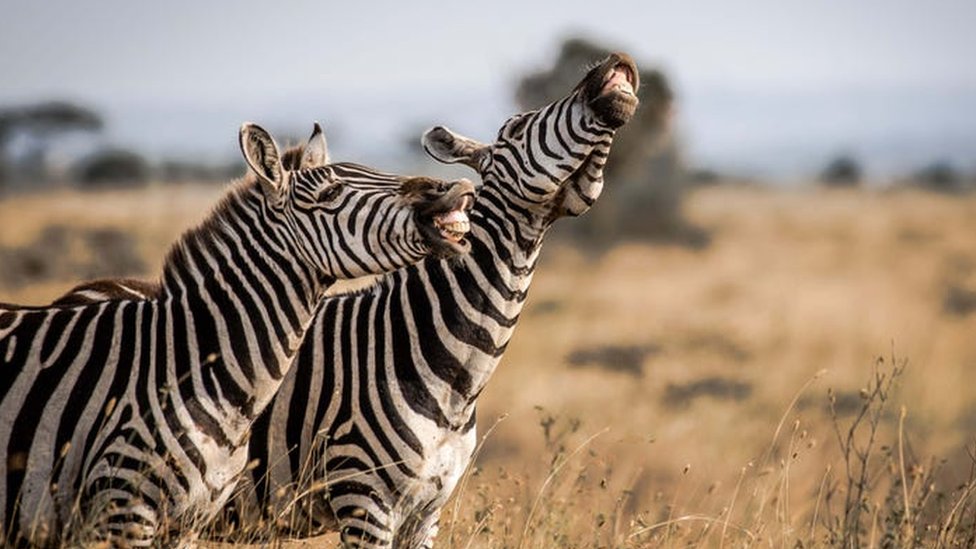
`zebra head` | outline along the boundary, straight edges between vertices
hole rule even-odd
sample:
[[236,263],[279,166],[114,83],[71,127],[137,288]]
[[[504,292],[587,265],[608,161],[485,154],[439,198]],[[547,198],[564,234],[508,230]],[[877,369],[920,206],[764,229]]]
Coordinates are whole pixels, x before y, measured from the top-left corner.
[[329,160],[325,138],[317,123],[307,145],[282,154],[268,132],[256,124],[245,123],[240,130],[240,145],[246,162],[255,176],[271,226],[295,246],[297,256],[324,279],[353,278],[370,274],[380,274],[409,265],[428,255],[451,256],[466,252],[470,246],[465,239],[468,228],[467,213],[473,205],[475,187],[466,178],[450,182],[424,177],[381,177],[366,173],[356,177],[340,176]]
[[428,130],[422,138],[424,149],[436,160],[446,163],[462,163],[476,170],[486,186],[495,186],[511,200],[549,221],[562,216],[584,214],[600,195],[603,185],[603,169],[615,131],[629,121],[638,105],[639,72],[628,54],[614,53],[589,71],[567,95],[537,110],[515,115],[503,124],[494,143],[484,144],[440,126]]

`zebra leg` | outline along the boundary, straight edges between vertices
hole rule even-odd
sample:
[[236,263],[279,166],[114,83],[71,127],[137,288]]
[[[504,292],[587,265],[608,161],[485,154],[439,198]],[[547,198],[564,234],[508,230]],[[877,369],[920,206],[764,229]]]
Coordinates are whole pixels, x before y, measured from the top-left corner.
[[127,491],[114,488],[108,488],[95,493],[90,501],[91,505],[82,514],[84,523],[80,525],[80,544],[87,546],[91,544],[108,543],[113,546],[132,547],[150,547],[157,538],[158,530],[158,513],[153,509]]
[[[148,505],[138,497],[133,497],[129,494],[122,495],[114,494],[114,499],[105,506],[101,506],[101,513],[93,513],[96,517],[89,522],[84,535],[85,539],[79,546],[98,546],[106,543],[113,547],[135,548],[140,547],[169,547],[175,549],[189,549],[195,547],[198,539],[198,532],[193,528],[187,528],[179,523],[169,524],[160,521],[161,514],[154,506]],[[102,502],[107,500],[108,491],[95,496]]]
[[370,485],[358,482],[340,482],[330,488],[329,504],[338,523],[343,548],[386,548],[392,546],[394,523],[391,513],[391,508]]
[[408,521],[402,526],[397,531],[393,546],[397,549],[432,549],[434,545],[434,540],[439,530],[438,525],[440,514],[440,509],[436,509],[435,511],[415,518]]
[[[136,453],[127,443],[125,446],[111,446],[110,451],[97,460],[88,474],[81,494],[80,533],[85,540],[108,542],[113,546],[140,547],[151,547],[161,534],[165,534],[161,521],[169,502],[165,492],[159,487],[164,484],[160,477],[153,475],[165,469],[161,466],[154,469],[146,461],[127,457]],[[121,444],[128,437],[119,437],[117,443]]]

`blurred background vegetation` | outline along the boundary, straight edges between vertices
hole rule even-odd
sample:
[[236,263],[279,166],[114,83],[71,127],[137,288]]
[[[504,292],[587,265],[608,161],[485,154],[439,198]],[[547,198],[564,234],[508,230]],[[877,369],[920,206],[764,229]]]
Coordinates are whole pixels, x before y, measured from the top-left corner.
[[[689,223],[683,212],[686,193],[699,186],[742,183],[778,186],[777,180],[697,165],[685,154],[682,137],[672,119],[681,100],[666,72],[647,60],[637,59],[641,72],[640,107],[634,120],[619,132],[606,172],[612,188],[588,216],[565,230],[573,237],[591,242],[610,241],[624,237],[667,241],[700,247],[708,243],[708,232]],[[101,138],[107,123],[95,108],[59,99],[0,108],[0,193],[36,192],[59,187],[93,188],[102,187],[122,188],[192,182],[222,182],[242,174],[243,164],[231,157],[203,160],[180,156],[164,157],[132,147],[123,147]],[[821,171],[806,174],[806,178],[828,188],[858,188],[870,181],[883,188],[913,187],[940,193],[966,193],[976,189],[976,177],[947,160],[934,158],[903,173],[880,178],[868,174],[855,152],[844,152],[823,159]],[[563,41],[548,68],[524,71],[516,80],[510,93],[518,110],[533,110],[563,95],[576,84],[587,68],[613,51],[612,45],[583,37],[571,37]],[[444,169],[426,165],[417,142],[422,131],[436,120],[399,130],[402,148],[391,152],[389,162],[397,169]],[[296,143],[303,138],[298,128],[283,140]],[[337,131],[340,143],[343,136],[342,127]]]

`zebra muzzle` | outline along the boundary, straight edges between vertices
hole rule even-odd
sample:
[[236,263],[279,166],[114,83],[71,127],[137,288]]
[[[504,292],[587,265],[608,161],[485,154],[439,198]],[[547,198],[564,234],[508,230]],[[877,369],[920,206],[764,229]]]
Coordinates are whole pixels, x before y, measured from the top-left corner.
[[634,87],[636,79],[632,70],[626,63],[621,63],[611,69],[604,82],[601,94],[613,92],[617,92],[632,96],[636,95]]

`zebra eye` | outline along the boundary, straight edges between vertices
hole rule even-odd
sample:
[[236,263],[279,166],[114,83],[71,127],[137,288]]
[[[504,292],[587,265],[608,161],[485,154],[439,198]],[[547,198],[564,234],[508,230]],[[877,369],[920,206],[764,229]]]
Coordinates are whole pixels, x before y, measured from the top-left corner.
[[336,183],[320,191],[316,199],[320,202],[328,202],[333,200],[338,197],[341,192],[341,184]]

